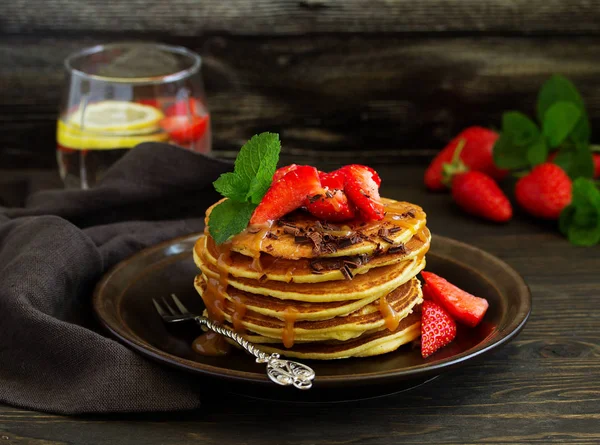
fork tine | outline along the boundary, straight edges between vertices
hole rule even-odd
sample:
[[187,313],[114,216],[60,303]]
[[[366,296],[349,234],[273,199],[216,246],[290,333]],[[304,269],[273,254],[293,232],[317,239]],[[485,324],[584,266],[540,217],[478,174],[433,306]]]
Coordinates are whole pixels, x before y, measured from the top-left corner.
[[157,301],[153,298],[152,300],[155,308],[159,315],[164,318],[164,317],[168,316],[168,315]]
[[174,315],[178,315],[178,314],[169,303],[166,298],[163,297],[162,299],[163,303],[167,308],[171,315],[176,316]]
[[175,294],[171,294],[171,296],[175,304],[182,314],[189,314],[189,312],[187,309],[183,304],[177,297]]

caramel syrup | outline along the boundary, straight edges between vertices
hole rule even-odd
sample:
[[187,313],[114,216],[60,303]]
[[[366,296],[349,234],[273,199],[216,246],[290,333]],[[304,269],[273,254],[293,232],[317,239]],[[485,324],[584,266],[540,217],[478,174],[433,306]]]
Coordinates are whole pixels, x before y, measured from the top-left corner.
[[394,309],[391,304],[387,300],[387,295],[385,295],[380,298],[380,303],[379,308],[380,312],[384,319],[385,325],[389,331],[394,331],[398,326],[400,322],[400,317],[398,313]]
[[232,317],[232,323],[235,331],[239,333],[245,333],[245,328],[243,324],[243,319],[245,316],[247,309],[245,298],[240,296],[231,297],[233,301],[234,311]]
[[297,318],[297,309],[290,306],[285,309],[283,313],[284,319],[284,326],[282,336],[282,341],[285,347],[289,348],[293,347],[295,338],[294,328],[295,322]]
[[207,281],[205,290],[203,293],[202,298],[206,306],[210,319],[220,322],[223,322],[225,318],[224,312],[225,306],[225,290],[221,284],[220,280],[210,277]]
[[222,356],[228,354],[232,346],[227,342],[223,336],[214,332],[206,332],[195,339],[192,344],[192,348],[196,353],[207,356]]

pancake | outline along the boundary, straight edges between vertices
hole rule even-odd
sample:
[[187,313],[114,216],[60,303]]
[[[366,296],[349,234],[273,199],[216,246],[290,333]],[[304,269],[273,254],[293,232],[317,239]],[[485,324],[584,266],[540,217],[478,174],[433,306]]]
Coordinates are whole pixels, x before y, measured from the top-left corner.
[[417,257],[423,257],[429,249],[431,237],[429,230],[425,227],[421,231],[392,253],[381,252],[370,256],[339,257],[325,260],[303,258],[295,260],[277,258],[270,254],[262,253],[258,260],[230,251],[231,245],[217,246],[211,236],[203,236],[199,238],[194,247],[193,252],[194,259],[198,267],[202,269],[204,264],[215,266],[223,273],[236,277],[262,281],[267,280],[273,281],[301,283],[313,283],[337,280],[342,280],[346,278],[340,268],[346,263],[356,265],[351,271],[354,276],[363,274],[374,268],[395,264]]
[[[285,320],[284,311],[291,306],[299,309],[296,315],[296,320],[322,320],[349,314],[389,293],[415,276],[413,265],[418,267],[419,271],[423,269],[425,263],[424,259],[417,265],[415,259],[403,269],[396,266],[388,266],[400,269],[399,279],[387,281],[383,281],[381,285],[369,287],[369,281],[359,284],[360,291],[354,289],[351,282],[329,282],[325,284],[338,284],[337,294],[333,295],[328,294],[328,288],[314,288],[318,285],[309,285],[313,292],[320,292],[320,295],[285,293],[285,291],[271,292],[267,289],[250,286],[237,286],[236,280],[229,278],[229,285],[222,293],[225,299],[233,303],[244,304],[248,310],[270,317]],[[218,274],[208,277],[204,274],[196,276],[195,287],[202,286],[210,279],[218,280]],[[284,286],[290,286],[283,283],[275,283]],[[374,271],[376,273],[385,268],[381,268]],[[347,296],[340,291],[348,292]],[[302,298],[295,298],[298,294]]]
[[[388,293],[397,287],[403,284],[419,273],[425,266],[425,258],[419,257],[397,264],[375,268],[368,273],[357,275],[351,280],[332,281],[312,283],[287,283],[279,281],[260,281],[244,278],[228,277],[227,282],[229,286],[238,290],[285,300],[294,300],[306,302],[324,302],[358,300],[374,295],[380,296]],[[200,261],[199,267],[206,279],[219,280],[221,276],[220,272],[216,267]]]
[[[422,294],[419,280],[414,278],[384,296],[380,297],[380,301],[374,301],[343,317],[336,317],[325,320],[312,321],[314,320],[296,321],[296,313],[303,311],[303,306],[289,304],[283,313],[283,320],[248,310],[245,303],[241,311],[240,306],[225,298],[217,300],[216,293],[207,292],[207,283],[202,279],[196,279],[197,290],[203,298],[209,312],[210,317],[219,321],[219,317],[234,325],[238,330],[242,328],[265,337],[288,340],[283,344],[292,344],[296,341],[313,341],[336,340],[344,341],[359,336],[365,332],[382,329],[386,327],[395,329],[395,324],[411,313],[414,307],[422,302]],[[243,312],[241,317],[239,313]]]
[[[425,226],[426,216],[421,207],[411,203],[382,198],[385,210],[384,220],[364,222],[357,220],[338,225],[323,223],[308,213],[299,210],[286,216],[285,220],[281,220],[270,225],[250,227],[231,239],[231,250],[253,258],[258,257],[261,252],[269,254],[277,258],[294,259],[306,258],[352,256],[366,254],[372,254],[377,250],[386,250],[391,246],[405,243]],[[207,227],[211,210],[223,200],[221,200],[207,210],[205,219]],[[309,235],[317,231],[322,237],[316,241]],[[307,243],[298,243],[298,238],[309,238]]]
[[[207,229],[194,245],[193,258],[200,271],[193,284],[206,305],[205,316],[234,330],[267,352],[277,352],[283,356],[323,360],[384,354],[416,339],[420,334],[420,306],[423,301],[421,284],[415,276],[426,266],[425,256],[430,247],[431,235],[426,226],[426,215],[420,207],[410,203],[381,198],[385,208],[385,217],[379,221],[351,221],[336,225],[320,221],[303,210],[296,211],[275,222],[259,226],[250,226],[221,245],[217,245]],[[208,221],[213,205],[205,214]]]
[[262,342],[260,337],[250,335],[245,338],[254,343],[261,344],[260,348],[268,353],[278,353],[283,356],[304,359],[325,360],[340,359],[354,357],[365,357],[383,354],[394,351],[400,347],[417,339],[420,335],[420,313],[413,313],[401,321],[397,329],[393,331],[383,330],[371,333],[367,333],[348,341],[343,342],[317,343],[300,343],[289,349],[281,344],[271,344]]

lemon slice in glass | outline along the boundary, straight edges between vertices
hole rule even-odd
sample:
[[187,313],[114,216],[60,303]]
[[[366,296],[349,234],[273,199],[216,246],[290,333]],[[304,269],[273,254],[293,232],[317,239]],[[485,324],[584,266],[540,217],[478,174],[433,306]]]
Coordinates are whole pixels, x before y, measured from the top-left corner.
[[57,140],[58,144],[64,147],[77,150],[106,150],[115,149],[132,148],[143,142],[160,142],[167,141],[169,136],[165,131],[156,131],[152,133],[139,134],[135,135],[129,134],[111,133],[99,133],[88,131],[83,131],[72,126],[59,121],[57,128]]
[[97,133],[118,133],[122,134],[143,133],[150,133],[159,129],[159,122],[165,115],[157,108],[152,106],[133,102],[121,101],[101,101],[103,102],[92,103],[80,108],[68,116],[66,120],[69,125],[86,131]]

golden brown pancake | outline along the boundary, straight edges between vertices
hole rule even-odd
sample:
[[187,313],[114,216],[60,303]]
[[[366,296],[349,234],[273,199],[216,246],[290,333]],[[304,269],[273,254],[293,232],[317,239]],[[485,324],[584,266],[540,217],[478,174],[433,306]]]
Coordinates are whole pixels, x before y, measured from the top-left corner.
[[[325,320],[312,320],[296,321],[295,313],[306,309],[302,306],[289,304],[283,311],[283,320],[263,315],[245,308],[243,316],[237,324],[247,330],[264,336],[283,340],[286,334],[291,337],[293,342],[302,341],[346,340],[359,336],[368,331],[383,329],[388,322],[391,327],[394,323],[390,318],[400,321],[410,313],[414,307],[422,302],[422,295],[419,280],[413,279],[381,298],[383,304],[390,307],[394,316],[387,319],[382,314],[380,301],[374,301],[343,317],[336,317]],[[215,318],[217,312],[223,315],[225,320],[230,323],[234,323],[234,319],[239,308],[229,300],[223,299],[218,306],[222,309],[216,311],[214,297],[209,295],[206,291],[207,287],[203,279],[196,279],[196,289],[201,295],[209,311],[210,318]],[[295,321],[290,324],[289,320]]]
[[401,246],[397,246],[393,253],[385,252],[368,256],[354,256],[319,259],[308,259],[304,258],[295,260],[278,258],[270,254],[261,253],[259,259],[254,259],[230,250],[230,245],[217,246],[210,236],[200,237],[195,244],[193,252],[194,259],[198,267],[202,269],[203,263],[214,266],[232,276],[262,281],[267,280],[300,283],[312,283],[336,280],[342,280],[346,278],[340,269],[345,262],[357,265],[351,271],[353,275],[363,274],[374,268],[399,263],[417,257],[423,257],[429,249],[431,238],[430,231],[426,227]]

